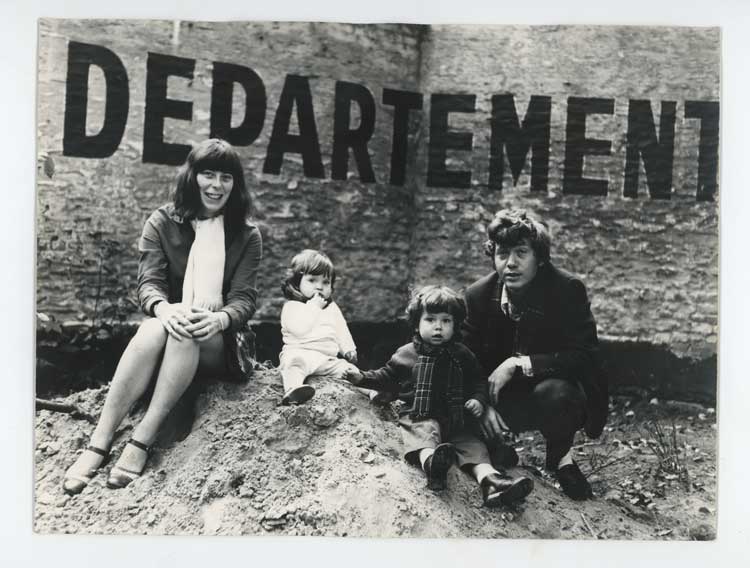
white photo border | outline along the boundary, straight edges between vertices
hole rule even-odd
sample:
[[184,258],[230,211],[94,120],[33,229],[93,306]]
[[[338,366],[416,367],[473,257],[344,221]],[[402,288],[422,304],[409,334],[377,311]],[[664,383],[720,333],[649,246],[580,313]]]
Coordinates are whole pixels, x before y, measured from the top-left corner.
[[[6,126],[3,138],[5,216],[2,226],[0,257],[10,259],[2,274],[2,365],[5,382],[0,414],[0,487],[4,492],[0,531],[7,565],[133,567],[161,566],[252,565],[372,566],[395,565],[425,566],[502,564],[508,566],[548,565],[557,566],[661,566],[736,565],[747,555],[748,492],[743,483],[748,467],[748,421],[744,401],[750,401],[747,372],[750,361],[742,324],[750,319],[746,291],[750,286],[746,247],[749,191],[742,167],[748,156],[750,74],[744,61],[750,47],[750,5],[739,0],[681,1],[629,0],[620,4],[597,0],[560,1],[540,0],[525,3],[387,0],[377,2],[278,0],[259,7],[246,1],[176,1],[130,0],[109,5],[91,0],[66,1],[40,0],[0,5],[3,79],[2,104]],[[300,538],[288,537],[114,537],[46,536],[33,534],[33,458],[34,298],[35,138],[36,23],[39,17],[90,18],[172,18],[204,20],[267,20],[438,23],[567,24],[720,26],[722,30],[722,97],[720,183],[720,288],[718,540],[708,543],[536,541],[514,540],[473,541],[457,540]]]

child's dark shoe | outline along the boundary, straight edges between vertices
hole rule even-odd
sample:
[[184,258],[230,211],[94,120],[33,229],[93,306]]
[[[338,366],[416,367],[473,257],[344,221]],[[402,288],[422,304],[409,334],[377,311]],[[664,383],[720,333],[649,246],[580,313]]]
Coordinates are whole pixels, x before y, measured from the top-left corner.
[[514,467],[519,463],[519,455],[513,447],[502,442],[500,442],[489,448],[491,463],[496,469],[502,469]]
[[305,403],[315,395],[315,389],[311,386],[305,384],[287,391],[282,399],[282,405],[296,405]]
[[447,473],[456,460],[455,448],[451,444],[445,443],[437,446],[433,454],[425,460],[424,469],[428,479],[428,488],[434,491],[439,491],[445,489],[447,485]]
[[562,466],[558,468],[555,474],[558,481],[564,493],[573,500],[585,500],[592,497],[593,493],[590,485],[586,478],[581,471],[577,464],[575,462]]
[[510,505],[525,498],[533,489],[534,484],[532,479],[524,477],[512,478],[503,473],[492,473],[483,478],[480,484],[484,505],[488,507],[496,507],[502,505]]
[[370,391],[369,397],[371,402],[375,405],[380,406],[384,406],[395,400],[396,396],[393,393],[380,391]]

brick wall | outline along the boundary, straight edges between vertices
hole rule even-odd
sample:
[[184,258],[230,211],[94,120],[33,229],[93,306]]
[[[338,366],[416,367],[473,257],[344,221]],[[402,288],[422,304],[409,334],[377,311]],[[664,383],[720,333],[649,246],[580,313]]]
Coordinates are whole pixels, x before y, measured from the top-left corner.
[[[718,209],[716,203],[696,202],[699,122],[684,119],[684,100],[719,100],[720,44],[717,29],[622,27],[432,27],[424,44],[422,92],[476,94],[476,112],[457,116],[455,129],[474,132],[473,151],[450,154],[451,170],[472,170],[471,189],[461,190],[429,188],[418,175],[416,245],[412,253],[413,280],[417,283],[440,281],[459,288],[491,270],[490,260],[482,254],[486,222],[496,210],[508,206],[523,206],[535,211],[549,221],[553,235],[552,261],[581,276],[588,287],[601,335],[616,340],[646,341],[667,346],[677,353],[701,357],[716,352],[718,300]],[[514,188],[506,165],[502,192],[488,187],[490,95],[505,92],[514,93],[519,117],[524,117],[530,95],[544,95],[552,97],[549,185],[547,193],[530,192],[528,163]],[[641,171],[638,199],[622,197],[629,99],[650,99],[657,117],[662,100],[677,101],[672,199],[650,200]],[[585,158],[584,177],[609,180],[607,197],[562,195],[567,100],[569,96],[615,98],[614,115],[588,118],[587,137],[612,140],[611,155]],[[418,168],[427,169],[423,152]]]
[[[38,310],[61,317],[93,317],[95,305],[100,312],[134,293],[137,259],[137,237],[151,210],[168,201],[176,167],[141,163],[147,52],[154,52],[196,59],[194,80],[170,79],[168,98],[193,101],[193,121],[166,120],[164,141],[186,143],[203,140],[209,133],[212,61],[222,61],[251,67],[263,80],[268,98],[266,120],[260,137],[251,145],[240,149],[264,242],[264,259],[259,281],[260,301],[256,317],[261,320],[277,319],[282,302],[280,283],[291,256],[306,246],[328,251],[339,270],[338,298],[350,319],[381,320],[393,318],[400,309],[400,298],[408,273],[408,251],[413,218],[413,187],[392,187],[384,183],[361,184],[358,175],[347,181],[332,181],[330,164],[335,81],[342,80],[370,85],[378,101],[381,86],[417,90],[419,26],[359,26],[340,24],[180,23],[177,44],[173,21],[119,22],[46,20],[40,25],[39,98],[39,150],[51,152],[57,168],[51,181],[41,175],[38,187]],[[104,46],[119,55],[130,77],[130,112],[124,136],[117,152],[109,159],[86,159],[61,156],[68,40]],[[278,100],[286,74],[309,75],[326,180],[305,178],[298,155],[288,154],[279,176],[261,173]],[[390,158],[390,108],[378,109],[376,130],[369,146],[376,178],[384,181]],[[104,88],[101,76],[90,76],[89,131],[95,133],[102,124]],[[135,309],[130,302],[120,306],[125,313]]]
[[[212,61],[250,66],[263,80],[268,99],[264,128],[254,144],[240,148],[255,203],[255,217],[263,232],[265,255],[260,277],[258,321],[276,321],[282,301],[278,286],[290,257],[303,247],[321,248],[331,255],[339,271],[337,298],[350,321],[387,322],[401,313],[410,285],[441,281],[461,289],[490,268],[480,250],[485,224],[494,211],[510,204],[527,206],[549,219],[554,235],[553,260],[584,277],[603,336],[614,339],[646,341],[669,346],[675,353],[702,357],[716,352],[718,269],[718,219],[716,203],[696,201],[699,120],[684,120],[685,100],[719,100],[719,35],[716,29],[661,28],[467,27],[293,23],[217,23],[42,20],[39,31],[38,149],[51,155],[57,167],[52,179],[39,175],[37,223],[37,308],[60,319],[129,316],[137,311],[133,302],[137,257],[136,243],[143,223],[152,210],[168,200],[176,168],[142,162],[146,66],[148,51],[196,59],[193,81],[171,78],[168,97],[192,101],[192,121],[166,120],[165,141],[187,143],[209,136]],[[130,108],[123,140],[114,155],[104,160],[61,156],[68,41],[98,44],[116,52],[128,71]],[[530,192],[528,163],[514,188],[507,172],[500,191],[488,187],[490,95],[513,92],[520,118],[533,94],[552,98],[549,182],[547,193]],[[658,118],[660,100],[677,101],[672,200],[650,200],[642,172],[638,199],[623,198],[623,175],[629,99],[649,99]],[[326,178],[305,178],[299,157],[288,153],[279,176],[261,173],[283,80],[290,73],[309,77]],[[353,158],[349,160],[350,180],[330,180],[334,90],[337,80],[367,85],[376,101],[376,132],[368,145],[377,183],[361,183]],[[586,136],[612,140],[611,156],[585,158],[584,176],[610,180],[606,198],[561,194],[567,102],[569,96],[615,98],[614,115],[589,117]],[[425,185],[431,93],[476,94],[475,113],[450,117],[450,128],[473,132],[473,150],[449,153],[448,168],[472,170],[470,189],[436,188]],[[412,113],[406,183],[401,187],[388,184],[393,107],[380,104],[383,87],[424,93],[424,110]],[[103,78],[94,71],[89,80],[89,133],[95,133],[102,124],[105,94]]]

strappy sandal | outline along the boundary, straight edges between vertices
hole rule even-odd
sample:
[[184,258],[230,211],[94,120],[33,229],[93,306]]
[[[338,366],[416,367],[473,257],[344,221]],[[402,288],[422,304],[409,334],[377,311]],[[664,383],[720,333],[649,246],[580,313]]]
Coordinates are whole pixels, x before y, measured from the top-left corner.
[[[147,461],[146,459],[142,468],[138,471],[123,467],[117,464],[113,467],[107,480],[107,487],[113,489],[119,489],[125,487],[140,477],[146,466]],[[147,454],[147,460],[150,452],[150,447],[134,439],[130,439],[127,443],[143,451]]]
[[[82,492],[85,488],[92,480],[97,471],[108,461],[109,455],[109,451],[90,445],[83,451],[90,451],[103,457],[102,461],[95,467],[90,468],[86,471],[81,473],[73,471],[78,460],[67,470],[64,476],[63,483],[63,488],[64,492],[70,495],[76,495]],[[82,453],[78,459],[84,454]]]

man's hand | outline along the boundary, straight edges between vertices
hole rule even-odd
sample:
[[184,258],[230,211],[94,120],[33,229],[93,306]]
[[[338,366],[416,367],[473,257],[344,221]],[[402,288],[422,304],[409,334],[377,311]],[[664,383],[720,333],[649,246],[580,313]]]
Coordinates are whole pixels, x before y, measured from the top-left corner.
[[488,378],[490,399],[493,405],[497,403],[499,393],[502,388],[510,381],[514,374],[518,365],[518,360],[514,357],[510,357],[502,363],[492,372]]
[[470,399],[465,402],[464,408],[472,414],[475,418],[480,419],[484,411],[484,407],[482,403],[475,399]]
[[488,406],[484,413],[479,420],[479,424],[480,430],[486,441],[503,440],[503,431],[509,430],[498,413],[492,406]]
[[356,366],[358,359],[356,350],[352,350],[343,354],[343,358],[350,363],[355,364]]

